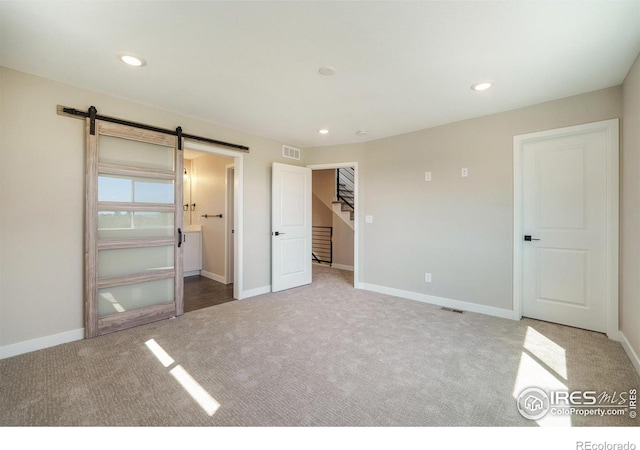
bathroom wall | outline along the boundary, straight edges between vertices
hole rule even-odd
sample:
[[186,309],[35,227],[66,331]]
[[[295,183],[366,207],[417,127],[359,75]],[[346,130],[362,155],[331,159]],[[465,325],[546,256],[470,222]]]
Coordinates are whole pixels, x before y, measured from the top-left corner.
[[185,159],[183,162],[186,173],[183,180],[183,206],[187,204],[187,209],[185,212],[183,209],[183,225],[186,226],[191,224],[191,191],[191,174],[192,176],[191,160]]
[[[226,165],[233,164],[233,159],[228,157],[210,154],[201,156],[191,160],[191,201],[196,204],[195,210],[191,212],[191,223],[202,225],[202,275],[220,282],[226,282],[226,255],[225,251],[226,233],[225,207],[226,203]],[[213,217],[205,218],[201,216],[205,214],[211,215],[223,214],[222,218]]]

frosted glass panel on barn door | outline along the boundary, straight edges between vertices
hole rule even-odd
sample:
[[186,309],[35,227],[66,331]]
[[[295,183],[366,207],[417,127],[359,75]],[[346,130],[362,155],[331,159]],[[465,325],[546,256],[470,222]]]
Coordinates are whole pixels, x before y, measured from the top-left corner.
[[174,136],[96,120],[95,135],[87,131],[86,267],[86,280],[85,297],[86,306],[85,335],[91,337],[182,314],[182,250],[179,246],[182,224],[182,156]]

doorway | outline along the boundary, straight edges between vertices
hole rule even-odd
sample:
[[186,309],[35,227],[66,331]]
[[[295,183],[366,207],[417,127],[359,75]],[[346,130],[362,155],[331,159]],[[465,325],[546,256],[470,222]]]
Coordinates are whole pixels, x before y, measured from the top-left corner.
[[[319,192],[320,196],[328,195],[334,197],[336,203],[328,204],[321,199],[313,199],[314,205],[312,222],[320,224],[322,222],[322,226],[328,226],[329,219],[333,224],[335,215],[335,226],[341,228],[341,232],[336,232],[333,241],[333,253],[331,266],[337,269],[353,271],[353,284],[357,289],[360,285],[359,266],[359,168],[357,162],[347,162],[345,163],[335,163],[312,165],[306,166],[312,170],[314,184],[316,180],[324,186],[326,182],[321,174],[325,174],[326,178],[335,182],[335,186],[327,187],[333,193],[325,195]],[[347,184],[349,193],[343,193],[347,206],[340,205],[339,192],[341,184]],[[338,171],[346,171],[346,181],[342,183],[336,179]],[[319,234],[323,234],[324,230],[320,229]],[[329,212],[325,211],[325,207],[331,210]],[[319,186],[313,186],[314,191]],[[322,217],[328,223],[324,224]],[[320,191],[327,189],[320,187]]]
[[618,335],[618,203],[619,190],[618,119],[514,137],[514,310],[517,319],[523,316],[606,333],[613,339]]
[[184,311],[188,312],[223,303],[233,300],[233,280],[229,273],[227,261],[230,257],[228,243],[232,237],[233,217],[229,218],[228,197],[233,194],[233,184],[228,185],[227,180],[229,168],[233,167],[233,158],[223,155],[185,149],[184,154],[184,206],[184,231],[185,241],[183,246],[184,262]]
[[[193,196],[190,202],[183,202],[190,205],[190,224],[196,231],[200,230],[202,238],[202,258],[200,270],[196,273],[188,273],[185,279],[185,312],[241,298],[243,286],[242,253],[242,202],[243,154],[198,142],[185,140],[185,157],[191,170],[190,184]],[[193,300],[194,305],[188,305]]]
[[235,169],[233,164],[228,164],[226,167],[226,197],[225,208],[227,232],[226,233],[226,247],[225,251],[226,255],[226,267],[225,271],[226,275],[226,284],[230,284],[234,283],[235,276],[234,271],[234,236],[235,232],[234,225],[234,189]]

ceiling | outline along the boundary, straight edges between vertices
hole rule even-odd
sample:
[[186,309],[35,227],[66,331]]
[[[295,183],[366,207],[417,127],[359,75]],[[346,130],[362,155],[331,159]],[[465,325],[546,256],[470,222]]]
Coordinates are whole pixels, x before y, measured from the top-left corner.
[[[640,50],[640,0],[628,1],[351,1],[60,1],[0,0],[0,62],[2,66],[223,125],[299,147],[313,147],[367,141],[588,92],[621,84]],[[131,51],[145,57],[147,65],[137,68],[127,66],[115,57],[119,51]],[[477,93],[469,88],[475,82],[488,79],[496,83],[490,90]],[[333,76],[320,75],[319,68],[329,66],[336,68]],[[324,136],[317,132],[324,127],[330,131]]]

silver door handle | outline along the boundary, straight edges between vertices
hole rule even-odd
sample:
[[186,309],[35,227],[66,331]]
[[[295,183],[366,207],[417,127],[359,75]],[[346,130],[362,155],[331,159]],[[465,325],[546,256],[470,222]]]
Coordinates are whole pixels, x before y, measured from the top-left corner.
[[524,241],[538,241],[542,239],[536,238],[532,238],[532,236],[530,235],[524,235]]
[[277,231],[275,232],[274,233],[275,236],[284,235],[285,233]]

